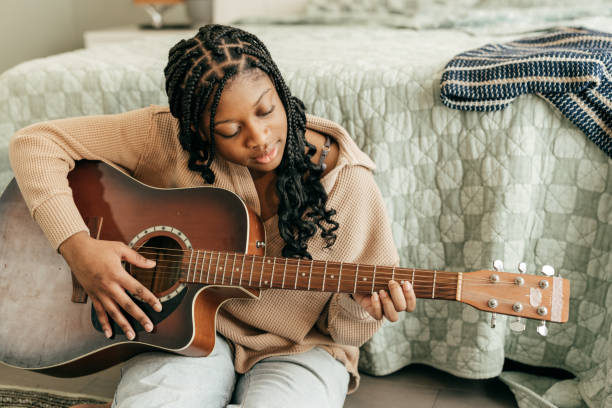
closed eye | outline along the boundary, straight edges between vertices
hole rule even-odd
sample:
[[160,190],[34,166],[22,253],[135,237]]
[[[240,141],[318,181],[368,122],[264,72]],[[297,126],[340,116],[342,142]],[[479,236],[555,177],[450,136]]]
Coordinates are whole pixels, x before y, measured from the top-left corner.
[[[216,133],[225,138],[231,138],[239,134],[240,132],[240,127],[236,132],[230,135],[222,134],[224,133],[216,132]],[[260,116],[267,116],[271,114],[275,109],[276,106],[274,105],[266,112],[261,113]]]
[[240,130],[239,128],[236,132],[230,135],[223,134],[219,132],[216,132],[218,135],[224,138],[231,138],[239,134]]
[[261,114],[261,116],[266,116],[272,113],[275,109],[275,105],[273,106],[272,106],[270,110]]

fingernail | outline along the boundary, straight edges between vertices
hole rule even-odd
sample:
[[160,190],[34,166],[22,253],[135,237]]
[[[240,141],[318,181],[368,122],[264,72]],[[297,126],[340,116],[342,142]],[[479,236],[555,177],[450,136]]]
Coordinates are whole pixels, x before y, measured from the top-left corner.
[[160,312],[162,311],[162,307],[161,303],[157,303],[154,307],[154,309],[156,312]]
[[154,265],[155,263],[155,261],[150,259],[147,259],[147,263],[151,265]]
[[134,332],[130,331],[127,334],[127,338],[130,340],[132,340],[136,337],[135,336]]
[[147,332],[151,332],[153,329],[153,325],[150,323],[146,323],[144,327]]
[[372,295],[372,300],[374,301],[378,301],[378,299],[379,297],[377,292],[373,292]]
[[381,298],[385,298],[387,295],[385,291],[384,290],[380,290],[380,296]]
[[398,285],[398,283],[396,281],[392,280],[391,279],[388,283],[389,286]]
[[110,338],[112,334],[111,330],[107,329],[103,331],[105,332],[104,333],[107,338]]
[[405,289],[409,290],[411,288],[411,284],[407,281],[406,280],[403,284]]

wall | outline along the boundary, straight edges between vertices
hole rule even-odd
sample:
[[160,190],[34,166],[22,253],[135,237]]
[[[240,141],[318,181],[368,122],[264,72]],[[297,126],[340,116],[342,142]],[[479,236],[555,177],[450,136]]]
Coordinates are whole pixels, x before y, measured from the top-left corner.
[[[21,62],[31,59],[68,51],[83,47],[83,31],[130,24],[148,23],[150,19],[144,9],[133,4],[132,0],[0,0],[0,73]],[[163,15],[168,22],[187,22],[184,6],[178,5]]]
[[[133,24],[150,23],[150,18],[142,7],[134,5],[132,0],[0,0],[0,73],[24,61],[68,51],[83,47],[83,31]],[[219,23],[228,24],[241,17],[256,17],[261,16],[274,17],[303,10],[307,0],[213,0],[213,20]],[[164,15],[164,20],[168,23],[184,23],[189,21],[184,5],[177,5],[168,10]]]

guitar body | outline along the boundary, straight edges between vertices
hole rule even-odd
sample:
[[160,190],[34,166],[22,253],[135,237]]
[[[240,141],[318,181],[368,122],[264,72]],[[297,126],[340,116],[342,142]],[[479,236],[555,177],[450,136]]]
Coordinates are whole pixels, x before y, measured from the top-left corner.
[[[148,333],[134,321],[130,321],[136,332],[136,340],[129,341],[118,326],[114,326],[114,336],[109,340],[103,335],[89,299],[73,277],[66,262],[49,244],[41,229],[31,217],[14,179],[0,199],[0,360],[9,365],[62,377],[84,375],[104,369],[145,351],[160,350],[191,356],[206,356],[213,350],[215,338],[215,319],[218,308],[227,300],[233,298],[258,298],[259,290],[227,285],[209,285],[179,282],[179,276],[168,273],[147,274],[126,264],[126,269],[162,300],[163,310],[159,313],[140,303],[155,325],[154,332]],[[259,218],[234,194],[226,190],[211,187],[164,189],[149,187],[103,163],[82,161],[68,176],[77,207],[90,228],[92,236],[105,240],[121,241],[138,250],[142,247],[170,248],[170,250],[142,254],[161,263],[199,256],[195,249],[203,249],[263,255],[263,246],[255,243],[265,241],[265,231]]]

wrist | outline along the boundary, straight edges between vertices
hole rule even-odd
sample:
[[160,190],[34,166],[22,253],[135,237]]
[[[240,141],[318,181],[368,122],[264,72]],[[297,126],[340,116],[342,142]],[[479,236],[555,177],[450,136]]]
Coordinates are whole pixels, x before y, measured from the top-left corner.
[[72,235],[61,243],[58,249],[61,255],[67,260],[73,252],[74,253],[75,248],[80,246],[90,238],[89,234],[85,231],[81,231]]

